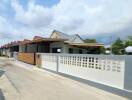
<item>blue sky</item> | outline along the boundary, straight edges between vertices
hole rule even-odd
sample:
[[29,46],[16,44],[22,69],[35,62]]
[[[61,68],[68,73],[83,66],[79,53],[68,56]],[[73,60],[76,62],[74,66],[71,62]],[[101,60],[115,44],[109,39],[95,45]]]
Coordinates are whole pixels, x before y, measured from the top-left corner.
[[109,43],[109,39],[112,35],[114,41],[117,37],[125,38],[129,35],[132,35],[132,4],[132,0],[1,0],[0,5],[0,36],[1,42],[0,40],[0,45],[13,41],[21,40],[25,38],[30,39],[37,35],[40,36],[48,37],[54,29],[61,31],[68,34],[78,34],[82,36],[84,38],[94,38],[98,40],[99,42],[107,44]]

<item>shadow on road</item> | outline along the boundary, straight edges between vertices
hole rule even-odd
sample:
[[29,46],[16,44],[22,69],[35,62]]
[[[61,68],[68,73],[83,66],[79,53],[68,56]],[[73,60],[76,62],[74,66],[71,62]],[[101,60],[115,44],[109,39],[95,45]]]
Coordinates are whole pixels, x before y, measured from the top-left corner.
[[0,90],[0,100],[5,100],[4,94],[3,93],[1,89]]
[[[4,94],[3,93],[1,89],[0,90],[0,100],[5,100]],[[6,72],[2,70],[1,70],[0,71],[0,77]]]
[[9,62],[12,60],[6,59],[0,59],[0,68],[2,69],[6,67],[11,67],[13,65]]
[[[0,71],[0,77],[6,72],[2,70],[1,70]],[[1,100],[1,99],[0,98],[0,100]]]
[[7,67],[13,65],[8,62],[3,62],[5,63],[0,63],[0,68],[2,68]]

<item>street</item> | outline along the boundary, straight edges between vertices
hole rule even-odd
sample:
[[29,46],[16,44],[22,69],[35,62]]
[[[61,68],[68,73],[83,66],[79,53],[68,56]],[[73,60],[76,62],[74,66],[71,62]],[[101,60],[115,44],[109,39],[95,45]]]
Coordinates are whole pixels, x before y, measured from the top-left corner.
[[60,75],[55,74],[44,70],[43,72],[34,68],[28,68],[28,69],[17,66],[9,62],[14,62],[12,61],[6,58],[0,58],[0,100],[129,100],[126,98],[122,97],[115,94],[110,93],[93,87],[74,80],[64,77]]

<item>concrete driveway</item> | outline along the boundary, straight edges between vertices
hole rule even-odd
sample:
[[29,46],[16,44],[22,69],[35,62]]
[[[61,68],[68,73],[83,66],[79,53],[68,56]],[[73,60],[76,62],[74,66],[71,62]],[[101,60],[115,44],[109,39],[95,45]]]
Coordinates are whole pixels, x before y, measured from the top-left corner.
[[4,94],[2,96],[0,95],[1,98],[4,98],[1,100],[128,100],[128,99],[111,93],[101,90],[85,84],[67,78],[50,72],[46,71],[43,72],[34,68],[28,68],[28,69],[20,67],[10,63],[10,62],[14,62],[8,59],[2,58],[0,58],[0,71],[1,69],[3,73],[2,74],[0,77],[0,94]]

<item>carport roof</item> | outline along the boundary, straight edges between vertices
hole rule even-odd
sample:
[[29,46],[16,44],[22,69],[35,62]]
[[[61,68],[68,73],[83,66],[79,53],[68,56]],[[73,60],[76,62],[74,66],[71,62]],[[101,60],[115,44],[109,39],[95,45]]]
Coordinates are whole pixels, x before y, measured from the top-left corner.
[[103,44],[91,43],[70,43],[68,44],[72,46],[83,47],[103,47],[104,45]]
[[46,38],[38,37],[34,37],[34,39],[32,40],[25,39],[22,41],[15,41],[2,46],[0,48],[8,48],[9,47],[22,45],[35,43],[46,42],[60,42],[67,41],[67,39],[60,39]]

